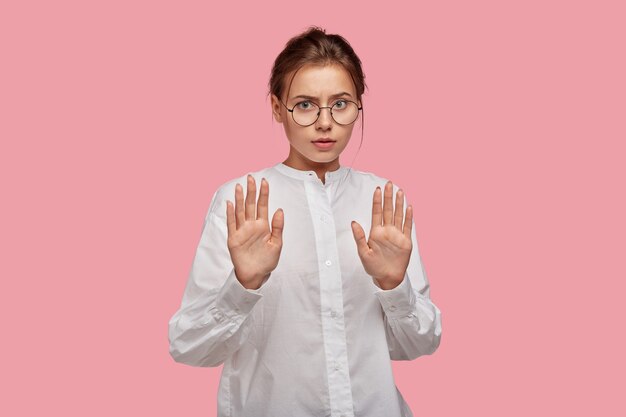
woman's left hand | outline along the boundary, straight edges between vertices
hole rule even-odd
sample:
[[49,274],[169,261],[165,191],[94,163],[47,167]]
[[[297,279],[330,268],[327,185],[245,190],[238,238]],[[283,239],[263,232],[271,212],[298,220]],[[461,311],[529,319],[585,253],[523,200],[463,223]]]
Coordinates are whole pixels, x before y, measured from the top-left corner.
[[381,205],[382,196],[380,186],[374,191],[370,234],[367,240],[363,229],[356,221],[352,221],[352,230],[357,246],[358,253],[366,272],[375,279],[379,286],[384,290],[395,288],[404,278],[412,250],[411,232],[412,224],[412,206],[408,205],[403,226],[403,192],[400,188],[396,195],[395,212],[392,204],[393,192],[393,184],[389,180],[385,185],[384,198],[384,205]]

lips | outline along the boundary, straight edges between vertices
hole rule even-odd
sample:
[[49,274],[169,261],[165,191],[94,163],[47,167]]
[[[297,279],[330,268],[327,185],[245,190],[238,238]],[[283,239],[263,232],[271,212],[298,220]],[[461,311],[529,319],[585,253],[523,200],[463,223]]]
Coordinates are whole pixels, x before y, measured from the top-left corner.
[[322,150],[329,150],[333,148],[336,141],[327,139],[317,139],[319,140],[312,141],[313,144],[317,149]]

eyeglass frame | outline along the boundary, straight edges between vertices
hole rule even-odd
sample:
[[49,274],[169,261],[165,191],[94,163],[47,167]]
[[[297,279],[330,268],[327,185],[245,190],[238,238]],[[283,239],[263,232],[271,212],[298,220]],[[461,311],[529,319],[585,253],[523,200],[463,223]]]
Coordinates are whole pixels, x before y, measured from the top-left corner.
[[[304,100],[297,103],[290,109],[283,103],[282,99],[279,98],[280,103],[292,114],[292,118],[294,122],[300,126],[305,127],[311,126],[317,122],[321,113],[322,109],[329,108],[330,114],[333,121],[339,125],[343,126],[347,126],[352,124],[358,119],[359,111],[363,109],[363,107],[358,105],[359,104],[351,100],[345,99],[340,99],[337,101],[344,101],[354,103],[357,107],[357,117],[351,122],[347,124],[344,124],[337,122],[333,115],[332,108],[335,106],[320,106],[316,104],[310,100]],[[294,110],[297,105],[303,102],[307,102],[307,101],[312,103],[318,107],[317,118],[311,123],[307,125],[302,125],[295,120],[294,114]]]

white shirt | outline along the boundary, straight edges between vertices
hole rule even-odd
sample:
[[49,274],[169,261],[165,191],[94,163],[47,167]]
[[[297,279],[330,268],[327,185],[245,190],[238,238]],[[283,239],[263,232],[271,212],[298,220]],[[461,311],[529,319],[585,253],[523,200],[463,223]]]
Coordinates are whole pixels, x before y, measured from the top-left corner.
[[[219,417],[384,417],[409,417],[413,415],[394,382],[390,360],[410,360],[433,353],[439,345],[441,334],[441,312],[429,298],[429,285],[420,259],[414,226],[411,235],[413,248],[406,274],[401,284],[391,290],[382,290],[364,270],[351,229],[351,220],[357,220],[368,237],[371,224],[373,194],[377,185],[383,190],[387,179],[345,167],[325,174],[325,184],[311,171],[298,170],[281,163],[254,173],[258,194],[262,176],[269,182],[268,222],[278,207],[284,210],[283,247],[277,267],[258,290],[247,290],[236,278],[227,245],[226,200],[235,201],[235,183],[241,184],[246,195],[246,175],[227,182],[218,188],[212,198],[180,307],[169,321],[169,352],[176,362],[202,367],[223,366],[217,400]],[[393,202],[399,186],[394,184]]]

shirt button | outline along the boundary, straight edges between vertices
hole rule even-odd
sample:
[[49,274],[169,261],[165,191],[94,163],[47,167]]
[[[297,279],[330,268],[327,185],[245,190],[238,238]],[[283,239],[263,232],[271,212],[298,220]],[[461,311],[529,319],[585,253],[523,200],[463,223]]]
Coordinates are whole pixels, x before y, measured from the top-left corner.
[[389,308],[389,310],[393,312],[394,311],[396,310],[396,306],[395,305],[391,305]]
[[321,221],[324,222],[325,222],[326,219],[324,215],[321,215],[320,218]]
[[326,260],[325,263],[327,266],[331,266],[332,264],[331,260]]
[[337,365],[335,365],[334,369],[336,370],[334,371],[338,371],[340,370],[340,366],[338,363]]
[[334,310],[331,310],[330,314],[332,318],[336,318],[337,314]]

